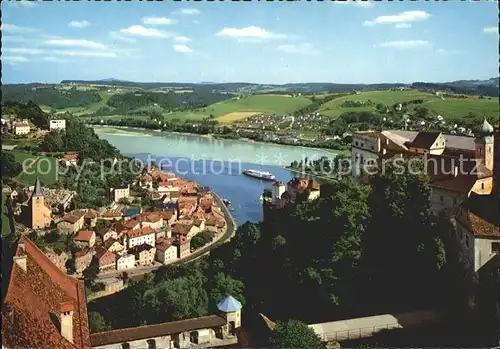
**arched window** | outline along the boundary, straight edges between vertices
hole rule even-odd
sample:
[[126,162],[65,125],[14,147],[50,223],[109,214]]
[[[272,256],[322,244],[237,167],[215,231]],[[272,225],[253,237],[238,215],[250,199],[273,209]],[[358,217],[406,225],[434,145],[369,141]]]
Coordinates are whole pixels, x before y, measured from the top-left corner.
[[148,340],[147,341],[147,345],[148,347],[146,348],[151,349],[156,349],[156,343],[154,339],[150,339]]

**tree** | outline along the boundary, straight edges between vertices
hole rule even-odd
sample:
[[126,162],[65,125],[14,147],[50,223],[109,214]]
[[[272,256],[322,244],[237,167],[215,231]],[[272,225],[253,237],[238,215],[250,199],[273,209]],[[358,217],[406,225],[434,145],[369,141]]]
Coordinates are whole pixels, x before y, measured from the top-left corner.
[[90,264],[83,272],[85,286],[90,289],[94,286],[95,282],[99,273],[99,268],[94,259]]
[[231,296],[238,300],[243,306],[245,305],[244,290],[244,284],[239,280],[234,279],[230,276],[223,273],[217,273],[213,279],[210,283],[209,290],[209,297],[210,307],[214,312],[216,309],[216,305],[221,301],[228,296]]
[[297,320],[289,320],[285,322],[278,321],[269,339],[270,344],[278,348],[310,349],[324,349],[325,346],[316,334],[313,329],[309,328],[307,324]]
[[10,152],[6,151],[2,151],[1,155],[0,156],[0,160],[2,171],[2,176],[5,177],[14,177],[18,175],[22,170],[22,165],[16,161],[14,155]]
[[100,313],[93,311],[92,311],[88,313],[89,328],[91,332],[92,333],[96,333],[106,331],[110,329],[104,318]]
[[432,283],[436,288],[439,281],[438,274],[444,260],[442,245],[432,224],[429,211],[431,190],[421,162],[413,163],[413,169],[408,161],[401,166],[395,165],[386,166],[384,172],[376,175],[372,178],[372,190],[368,199],[371,214],[370,222],[362,239],[362,252],[360,276],[363,285],[357,289],[370,289],[369,294],[360,295],[362,301],[372,297],[370,301],[383,305],[407,304],[410,298],[415,306],[436,295],[436,290],[423,290],[419,285]]
[[190,243],[191,248],[195,250],[200,248],[206,245],[209,241],[203,234],[197,234],[199,235],[195,235],[191,240],[191,245]]

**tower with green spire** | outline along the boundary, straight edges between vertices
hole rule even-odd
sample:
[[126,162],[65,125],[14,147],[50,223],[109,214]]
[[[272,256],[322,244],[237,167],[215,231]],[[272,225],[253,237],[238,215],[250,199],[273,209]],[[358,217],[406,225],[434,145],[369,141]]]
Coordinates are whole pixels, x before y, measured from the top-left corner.
[[491,170],[493,169],[494,160],[494,156],[493,152],[494,148],[494,141],[493,136],[494,129],[492,125],[490,125],[485,117],[483,122],[478,128],[476,133],[475,144],[475,156],[476,160],[480,161],[485,167]]

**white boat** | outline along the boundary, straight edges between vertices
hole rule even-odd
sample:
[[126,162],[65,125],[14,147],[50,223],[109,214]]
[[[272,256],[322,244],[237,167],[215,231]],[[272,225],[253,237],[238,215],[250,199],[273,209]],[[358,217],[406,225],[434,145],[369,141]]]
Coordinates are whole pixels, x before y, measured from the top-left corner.
[[261,179],[266,180],[275,180],[275,176],[272,174],[268,172],[259,171],[250,169],[246,169],[241,172],[245,175],[252,177]]

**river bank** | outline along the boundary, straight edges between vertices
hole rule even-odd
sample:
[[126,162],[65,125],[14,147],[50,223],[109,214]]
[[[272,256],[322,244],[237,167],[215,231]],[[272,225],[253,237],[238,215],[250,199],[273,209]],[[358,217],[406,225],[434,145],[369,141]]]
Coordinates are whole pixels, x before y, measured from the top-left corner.
[[[184,136],[192,136],[209,139],[212,139],[230,142],[238,142],[270,146],[284,146],[322,151],[331,153],[331,156],[350,154],[350,150],[337,150],[329,148],[325,148],[281,143],[273,142],[259,141],[243,137],[237,138],[221,137],[220,135],[210,134],[203,134],[184,132],[172,131],[134,127],[128,126],[91,125],[90,126],[94,129],[102,133],[113,134],[119,134],[124,136],[128,135],[133,136],[139,136],[147,134],[155,135],[162,134],[168,134]],[[123,130],[125,132],[119,132]]]
[[238,226],[248,221],[257,222],[262,221],[263,213],[260,198],[265,189],[271,189],[272,183],[243,175],[242,171],[246,168],[273,173],[278,181],[287,182],[297,176],[297,172],[293,172],[283,167],[289,166],[292,162],[307,158],[313,160],[324,156],[330,158],[337,155],[324,150],[319,150],[303,147],[283,146],[274,144],[220,140],[209,137],[202,137],[195,135],[185,135],[157,132],[148,132],[149,135],[136,136],[132,137],[109,133],[100,132],[101,129],[96,129],[96,134],[117,148],[124,155],[135,158],[143,162],[168,160],[171,167],[166,170],[176,173],[180,177],[195,181],[210,188],[212,192],[216,192],[221,197],[231,201],[231,212]]

